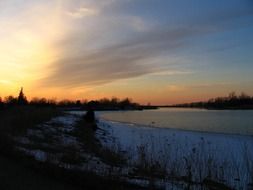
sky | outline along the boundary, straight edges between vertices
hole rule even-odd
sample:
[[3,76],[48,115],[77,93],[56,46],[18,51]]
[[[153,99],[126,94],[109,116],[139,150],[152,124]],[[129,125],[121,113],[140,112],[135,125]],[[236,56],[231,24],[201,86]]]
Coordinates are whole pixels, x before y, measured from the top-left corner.
[[117,97],[121,98],[128,97],[137,102],[144,104],[171,104],[206,100],[218,96],[224,96],[233,91],[239,93],[244,92],[253,96],[253,0],[247,0],[35,0],[0,0],[0,97],[17,94],[22,86],[28,98],[39,97],[54,98],[58,100],[65,99],[95,99]]

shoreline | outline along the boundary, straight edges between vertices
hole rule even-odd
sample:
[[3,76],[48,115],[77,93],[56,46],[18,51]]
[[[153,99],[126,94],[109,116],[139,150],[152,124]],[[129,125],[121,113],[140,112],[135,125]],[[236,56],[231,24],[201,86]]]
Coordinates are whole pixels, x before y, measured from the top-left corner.
[[101,123],[106,123],[109,125],[119,126],[125,128],[127,128],[135,130],[140,130],[138,131],[144,130],[149,131],[153,130],[154,131],[158,131],[166,133],[166,132],[170,133],[186,135],[201,136],[209,137],[213,138],[217,137],[218,138],[228,138],[244,140],[248,140],[253,142],[253,135],[236,134],[232,133],[211,132],[205,131],[190,130],[173,128],[157,127],[141,124],[126,122],[116,121],[103,118],[100,116],[99,116],[98,120],[103,122]]
[[95,113],[98,115],[98,119],[101,119],[110,122],[112,122],[120,124],[124,124],[129,125],[129,127],[147,128],[156,129],[168,130],[177,132],[186,132],[195,133],[208,134],[221,135],[232,136],[249,137],[253,138],[253,134],[248,134],[232,133],[221,132],[207,131],[184,129],[180,128],[166,127],[155,126],[153,125],[143,124],[131,122],[122,121],[105,118],[102,114],[97,114],[97,112]]
[[[132,163],[138,162],[140,158],[140,152],[146,156],[146,160],[142,162],[155,163],[156,163],[166,169],[169,175],[175,168],[176,176],[183,176],[187,175],[190,163],[192,181],[200,182],[207,178],[211,172],[211,178],[218,181],[224,181],[224,184],[235,189],[243,188],[241,189],[246,189],[247,185],[251,183],[250,178],[252,171],[248,164],[253,165],[252,159],[253,157],[253,141],[252,136],[203,132],[190,131],[184,130],[138,126],[132,124],[122,123],[105,120],[100,118],[98,125],[104,135],[98,134],[98,137],[104,146],[111,148],[117,147],[129,156],[129,162]],[[234,180],[236,179],[241,179],[238,181]],[[200,172],[203,175],[199,176]]]

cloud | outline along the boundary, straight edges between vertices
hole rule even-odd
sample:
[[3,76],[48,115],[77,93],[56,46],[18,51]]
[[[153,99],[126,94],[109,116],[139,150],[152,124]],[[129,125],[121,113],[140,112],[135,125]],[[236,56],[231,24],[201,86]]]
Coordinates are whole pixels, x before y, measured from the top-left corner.
[[12,81],[8,80],[0,80],[0,84],[7,85],[12,85],[14,83]]
[[186,71],[174,70],[170,70],[168,71],[162,71],[154,73],[151,73],[151,75],[158,76],[163,76],[178,75],[186,75],[196,73],[193,71]]
[[[131,78],[149,74],[162,75],[175,74],[171,66],[176,64],[168,58],[176,52],[180,52],[181,49],[191,47],[190,40],[199,39],[200,37],[218,33],[244,26],[245,24],[230,22],[245,16],[252,15],[252,11],[249,9],[230,10],[226,12],[201,18],[195,21],[189,22],[190,24],[183,26],[169,26],[159,23],[156,27],[152,25],[153,28],[146,27],[146,21],[141,17],[125,15],[115,15],[112,10],[110,13],[106,12],[110,6],[99,6],[99,11],[85,7],[79,8],[72,12],[68,12],[68,15],[74,18],[80,18],[78,23],[73,24],[75,32],[69,33],[60,41],[56,45],[55,49],[60,49],[62,53],[59,59],[51,64],[50,74],[41,80],[40,84],[44,86],[69,87],[100,85],[117,80]],[[98,17],[82,21],[82,17],[99,14]],[[128,23],[126,18],[133,18],[134,22]],[[157,58],[165,55],[165,58],[157,62]],[[111,1],[107,1],[112,5],[117,2]],[[189,74],[187,73],[175,73],[178,74]],[[130,30],[135,27],[137,30]]]
[[97,16],[99,12],[98,10],[92,8],[84,7],[80,7],[80,8],[72,12],[69,11],[65,13],[67,14],[67,15],[73,18],[79,19],[87,16]]
[[184,46],[183,39],[203,32],[201,31],[195,31],[195,29],[180,29],[176,30],[152,31],[133,39],[110,46],[94,50],[95,51],[83,52],[78,56],[71,57],[71,55],[68,55],[53,64],[54,67],[50,76],[43,80],[47,85],[62,86],[91,85],[107,83],[115,80],[135,77],[151,73],[155,73],[164,72],[164,70],[169,70],[170,64],[164,65],[160,65],[160,63],[155,62],[155,58],[162,52],[172,50]]

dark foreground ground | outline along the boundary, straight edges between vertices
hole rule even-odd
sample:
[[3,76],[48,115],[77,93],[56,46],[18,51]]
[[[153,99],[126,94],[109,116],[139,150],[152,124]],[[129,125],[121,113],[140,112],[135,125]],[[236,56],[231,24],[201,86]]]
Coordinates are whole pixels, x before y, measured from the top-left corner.
[[[99,189],[122,190],[129,190],[142,189],[140,188],[118,180],[118,179],[107,178],[101,177],[90,172],[81,171],[62,167],[58,164],[51,164],[50,159],[54,159],[49,156],[47,161],[43,162],[37,160],[21,151],[17,148],[20,144],[17,139],[25,135],[28,130],[34,131],[39,124],[44,123],[55,117],[65,115],[62,111],[52,108],[46,108],[27,106],[19,106],[0,111],[0,190],[38,190],[42,189],[49,190],[65,190],[69,189],[74,190],[84,189],[91,190]],[[54,155],[61,150],[64,153],[61,162],[70,165],[76,161],[75,151],[71,147],[62,149],[57,143],[57,147],[53,146],[56,141],[52,135],[52,134],[41,139],[33,137],[32,142],[37,142],[37,144],[33,144],[34,148],[43,150],[43,147],[38,145],[48,143],[51,145],[46,148],[52,151],[53,156]],[[83,116],[80,121],[76,123],[75,130],[76,135],[82,137],[88,151],[99,151],[96,153],[101,153],[99,146],[95,142],[94,135],[93,122],[87,122]],[[43,131],[47,132],[44,128],[47,126],[43,126]],[[60,126],[57,125],[59,129],[60,131]],[[81,131],[78,130],[80,127]]]
[[63,181],[58,181],[50,178],[24,166],[21,164],[9,159],[2,156],[0,156],[0,189],[3,190],[35,190],[73,190],[78,190],[81,188],[78,188],[62,182]]

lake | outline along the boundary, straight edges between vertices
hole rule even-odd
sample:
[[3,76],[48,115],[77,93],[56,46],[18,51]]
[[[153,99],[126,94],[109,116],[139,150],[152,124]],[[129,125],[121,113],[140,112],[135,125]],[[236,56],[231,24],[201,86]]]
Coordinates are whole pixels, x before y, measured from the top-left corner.
[[253,135],[253,110],[209,110],[201,109],[179,108],[162,108],[155,110],[133,111],[114,111],[101,113],[101,117],[107,120],[130,123],[135,124],[161,128],[169,128],[196,131],[212,132],[219,133],[234,134],[249,135]]

